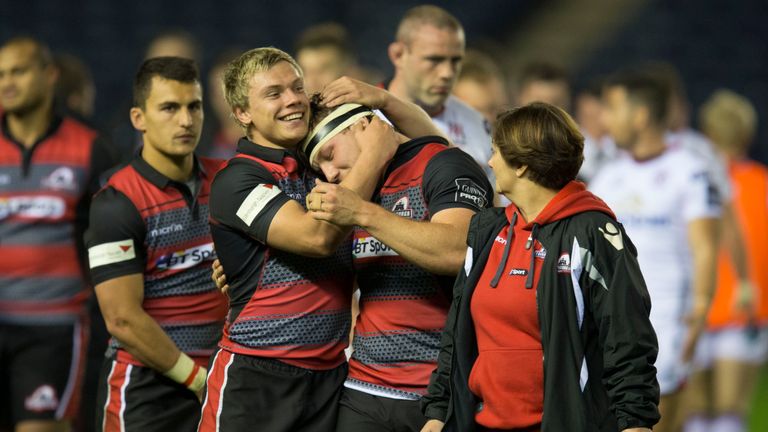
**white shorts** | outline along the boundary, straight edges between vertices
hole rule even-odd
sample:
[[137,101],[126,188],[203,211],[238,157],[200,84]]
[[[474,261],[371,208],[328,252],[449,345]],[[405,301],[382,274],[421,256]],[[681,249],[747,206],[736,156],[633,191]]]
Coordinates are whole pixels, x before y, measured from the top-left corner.
[[768,328],[754,328],[750,329],[739,327],[729,327],[706,332],[702,337],[696,351],[694,362],[696,369],[709,369],[716,360],[730,360],[760,365],[768,358]]

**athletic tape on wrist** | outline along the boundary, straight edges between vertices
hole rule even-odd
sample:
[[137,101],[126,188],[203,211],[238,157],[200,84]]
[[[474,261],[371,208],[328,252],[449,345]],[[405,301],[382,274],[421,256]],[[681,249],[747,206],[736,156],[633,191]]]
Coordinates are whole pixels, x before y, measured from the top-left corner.
[[183,384],[191,390],[197,392],[204,386],[207,373],[206,369],[197,365],[186,353],[182,353],[172,368],[165,372],[164,375],[178,383]]
[[350,103],[342,105],[335,109],[325,118],[311,131],[303,142],[301,147],[302,151],[312,166],[315,167],[315,159],[322,146],[337,134],[356,122],[358,120],[363,117],[376,115],[367,107],[359,104]]

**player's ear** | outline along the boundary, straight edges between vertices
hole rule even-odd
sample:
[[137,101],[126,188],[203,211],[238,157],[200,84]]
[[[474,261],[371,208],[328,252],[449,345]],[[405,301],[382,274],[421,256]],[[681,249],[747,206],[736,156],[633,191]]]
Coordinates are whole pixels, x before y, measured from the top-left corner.
[[145,118],[144,113],[142,109],[138,107],[132,107],[129,114],[131,122],[134,128],[139,131],[143,133],[146,131],[145,122]]
[[240,107],[235,107],[233,110],[233,115],[241,124],[248,125],[252,122],[252,118],[250,113],[246,110]]
[[401,62],[402,57],[405,52],[405,48],[406,48],[404,43],[399,41],[395,41],[390,44],[388,48],[388,54],[389,58],[393,65],[398,67]]

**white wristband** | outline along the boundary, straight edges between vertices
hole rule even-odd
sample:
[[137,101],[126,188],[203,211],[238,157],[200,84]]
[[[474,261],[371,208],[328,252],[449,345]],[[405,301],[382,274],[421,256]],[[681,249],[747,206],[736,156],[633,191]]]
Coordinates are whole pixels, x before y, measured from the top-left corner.
[[207,372],[206,368],[197,365],[189,356],[182,352],[178,359],[172,368],[165,372],[164,375],[177,382],[184,385],[194,392],[198,392],[205,384]]

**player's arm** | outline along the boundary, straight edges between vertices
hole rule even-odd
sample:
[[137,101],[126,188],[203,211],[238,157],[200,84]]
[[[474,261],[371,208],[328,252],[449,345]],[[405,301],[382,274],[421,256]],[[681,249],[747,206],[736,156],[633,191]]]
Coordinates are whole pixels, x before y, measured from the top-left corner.
[[[331,255],[342,241],[346,239],[351,227],[334,225],[314,218],[306,211],[304,204],[297,201],[282,191],[271,173],[260,165],[249,161],[237,161],[218,174],[213,183],[210,199],[210,210],[213,223],[221,223],[245,233],[257,240],[277,249],[309,257],[318,257]],[[363,128],[356,129],[353,133],[358,134],[357,139],[367,140],[362,149],[358,161],[342,183],[362,196],[370,197],[385,167],[397,148],[397,143],[390,127],[380,120],[375,119]]]
[[204,385],[206,372],[205,368],[199,367],[186,355],[181,352],[153,318],[149,316],[143,308],[144,292],[144,271],[146,260],[143,244],[146,228],[134,206],[125,196],[110,187],[96,195],[92,204],[90,215],[92,222],[85,236],[88,252],[90,273],[95,284],[96,296],[109,333],[120,342],[120,346],[147,366],[163,373],[197,393]]
[[738,309],[751,315],[754,314],[754,302],[757,296],[756,288],[750,278],[750,272],[744,237],[742,227],[740,222],[736,216],[733,204],[730,201],[723,204],[722,220],[720,225],[721,229],[721,238],[725,247],[728,252],[733,263],[736,274],[739,281],[738,289],[733,306]]
[[[335,225],[312,217],[302,205],[295,201],[286,203],[275,215],[269,227],[266,241],[270,246],[283,250],[307,256],[326,256],[332,254],[346,238],[352,225],[344,226]],[[360,156],[349,173],[340,184],[365,199],[370,199],[381,176],[397,148],[397,143],[394,133],[388,125],[378,118],[373,118],[370,122],[353,125],[350,130],[357,142],[362,143]]]
[[688,244],[692,260],[692,279],[691,284],[693,305],[689,313],[689,329],[683,348],[683,360],[688,361],[692,358],[697,342],[706,324],[706,319],[714,293],[716,282],[716,275],[717,257],[719,246],[719,230],[722,212],[722,198],[718,190],[704,166],[693,170],[686,185],[685,195],[681,204],[682,215],[687,222],[687,230]]
[[144,283],[143,274],[136,273],[108,280],[96,285],[95,289],[99,305],[103,315],[109,333],[118,340],[123,348],[146,365],[161,372],[169,371],[179,358],[181,352],[153,318],[146,313],[142,306],[144,291]]
[[715,292],[718,243],[718,230],[720,223],[719,218],[698,218],[689,222],[687,227],[689,246],[692,256],[693,269],[692,274],[692,283],[693,305],[690,315],[689,332],[683,351],[683,360],[688,361],[692,358],[696,343],[706,325],[707,315]]
[[321,94],[323,103],[330,108],[346,103],[358,103],[379,110],[405,135],[413,138],[430,135],[439,136],[447,138],[443,132],[437,127],[428,115],[422,108],[415,104],[401,99],[385,89],[381,88],[347,77],[342,77],[326,85]]
[[[466,252],[466,237],[470,219],[477,211],[489,205],[490,185],[479,167],[468,155],[457,149],[450,149],[439,154],[430,161],[424,174],[424,193],[432,216],[429,222],[417,221],[399,216],[380,206],[363,200],[341,187],[324,183],[318,186],[312,194],[324,195],[323,208],[313,213],[317,218],[335,223],[359,225],[377,239],[393,249],[405,259],[433,273],[449,275],[456,275],[463,265]],[[314,203],[320,198],[313,198]]]

